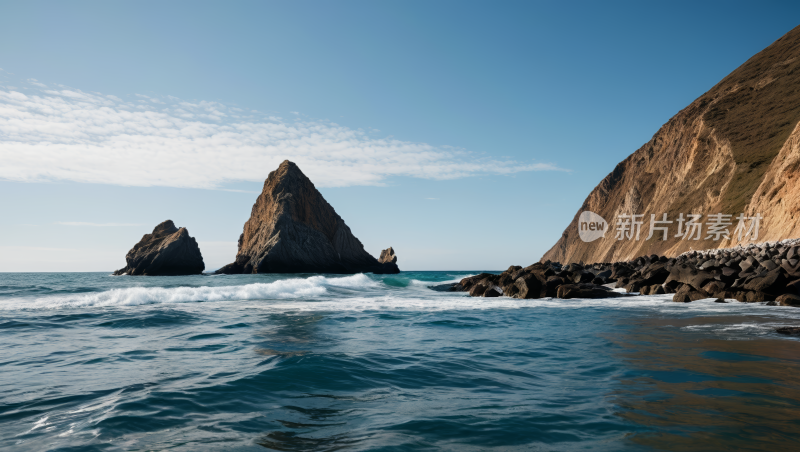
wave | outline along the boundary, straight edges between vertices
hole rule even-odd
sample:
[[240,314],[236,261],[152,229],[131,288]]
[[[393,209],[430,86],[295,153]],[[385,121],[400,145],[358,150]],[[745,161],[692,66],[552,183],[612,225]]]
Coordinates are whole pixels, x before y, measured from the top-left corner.
[[268,283],[258,283],[235,286],[226,286],[176,287],[172,288],[156,287],[135,287],[115,289],[95,293],[8,300],[1,305],[0,309],[39,308],[51,309],[95,306],[99,307],[132,306],[154,304],[278,299],[316,298],[328,294],[328,288],[360,289],[377,288],[380,284],[362,273],[345,277],[331,278],[320,276],[314,276],[303,279],[297,278],[280,280]]
[[477,275],[475,274],[464,273],[464,276],[459,276],[454,279],[439,281],[427,281],[415,279],[410,279],[410,285],[426,287],[434,285],[450,284],[454,283],[458,283],[465,278]]
[[239,302],[242,307],[283,311],[454,311],[504,309],[584,309],[588,308],[643,309],[670,312],[692,311],[717,315],[726,314],[770,315],[800,319],[800,310],[793,308],[772,307],[765,309],[759,304],[733,302],[725,304],[714,303],[713,299],[701,300],[688,304],[672,303],[672,294],[646,296],[632,295],[615,298],[591,300],[581,299],[563,300],[550,298],[530,300],[503,297],[491,298],[473,298],[462,292],[434,292],[425,286],[446,283],[411,279],[401,286],[392,285],[387,278],[374,278],[363,274],[338,277],[316,276],[276,280],[272,282],[225,286],[177,287],[128,287],[92,293],[79,293],[9,298],[0,298],[0,311],[105,307],[115,307],[206,302]]

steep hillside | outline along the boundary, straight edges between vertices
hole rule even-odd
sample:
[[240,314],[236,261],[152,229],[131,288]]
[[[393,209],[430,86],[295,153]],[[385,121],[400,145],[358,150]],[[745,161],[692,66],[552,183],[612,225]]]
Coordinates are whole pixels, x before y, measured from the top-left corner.
[[[796,28],[750,59],[672,118],[643,146],[619,164],[589,195],[560,239],[541,259],[563,262],[603,262],[626,261],[642,255],[655,254],[673,256],[692,249],[724,248],[751,241],[738,239],[732,234],[737,224],[735,217],[741,213],[753,216],[758,212],[762,217],[757,241],[785,239],[800,236],[800,228],[794,219],[800,214],[800,182],[800,133],[797,126],[800,119],[800,26]],[[707,226],[703,226],[701,240],[686,240],[676,236],[678,223],[669,224],[669,238],[665,241],[659,231],[648,241],[650,215],[655,214],[659,220],[664,212],[674,222],[680,214],[703,214],[702,222],[706,223],[708,214],[733,214],[730,239],[706,239]],[[591,242],[582,242],[578,232],[578,219],[582,211],[590,211],[600,215],[609,223],[605,237]],[[640,240],[615,240],[616,222],[620,214],[644,214]]]

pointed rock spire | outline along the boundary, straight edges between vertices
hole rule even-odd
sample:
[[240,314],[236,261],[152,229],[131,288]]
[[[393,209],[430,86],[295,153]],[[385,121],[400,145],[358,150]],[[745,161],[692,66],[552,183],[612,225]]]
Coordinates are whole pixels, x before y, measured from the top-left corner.
[[245,223],[243,232],[239,239],[239,247],[235,262],[220,269],[216,273],[356,273],[363,272],[386,273],[396,273],[400,271],[394,262],[381,263],[367,252],[342,219],[295,163],[286,160],[266,178],[263,190],[252,209],[250,219]]

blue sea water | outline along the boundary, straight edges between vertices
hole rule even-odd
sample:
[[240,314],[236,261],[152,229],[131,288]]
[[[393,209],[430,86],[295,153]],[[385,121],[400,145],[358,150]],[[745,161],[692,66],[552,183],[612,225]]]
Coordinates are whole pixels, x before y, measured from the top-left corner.
[[0,274],[0,449],[17,451],[228,450],[330,451],[337,450],[503,450],[797,450],[800,427],[800,341],[774,333],[775,326],[800,325],[800,309],[738,303],[720,304],[707,300],[686,304],[672,303],[670,296],[636,296],[604,300],[520,300],[505,298],[475,298],[430,290],[427,286],[467,276],[458,272],[405,272],[398,275],[242,275],[174,277],[115,277],[104,273]]

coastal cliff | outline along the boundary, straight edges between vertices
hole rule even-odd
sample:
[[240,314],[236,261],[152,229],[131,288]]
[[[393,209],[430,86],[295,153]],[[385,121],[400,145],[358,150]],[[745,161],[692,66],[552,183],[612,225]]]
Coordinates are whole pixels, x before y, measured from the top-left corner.
[[151,234],[146,234],[126,255],[126,267],[114,272],[114,275],[132,275],[171,276],[201,274],[205,268],[202,256],[196,240],[189,236],[187,228],[177,228],[171,220],[166,220],[155,227]]
[[252,209],[250,219],[246,222],[238,243],[238,251],[235,261],[220,269],[217,273],[235,274],[240,273],[399,273],[393,250],[383,250],[394,258],[380,261],[367,253],[362,244],[352,233],[350,229],[296,164],[286,160],[266,178],[263,190]]
[[[629,261],[638,256],[654,254],[673,257],[690,250],[726,248],[758,242],[781,240],[800,236],[800,129],[800,27],[797,27],[754,56],[672,118],[643,146],[619,164],[588,196],[556,244],[542,257],[540,261],[595,263]],[[650,215],[655,214],[659,220],[666,213],[673,222],[682,214],[700,214],[704,223],[708,214],[730,214],[733,218],[729,233],[737,226],[735,217],[742,213],[749,217],[761,216],[759,236],[741,239],[731,233],[727,239],[715,240],[703,234],[698,241],[676,237],[677,224],[673,223],[666,241],[659,231],[648,241]],[[583,211],[590,211],[602,217],[608,224],[605,236],[597,241],[585,242],[579,236],[579,217]],[[640,240],[616,240],[614,230],[618,215],[644,214]]]

